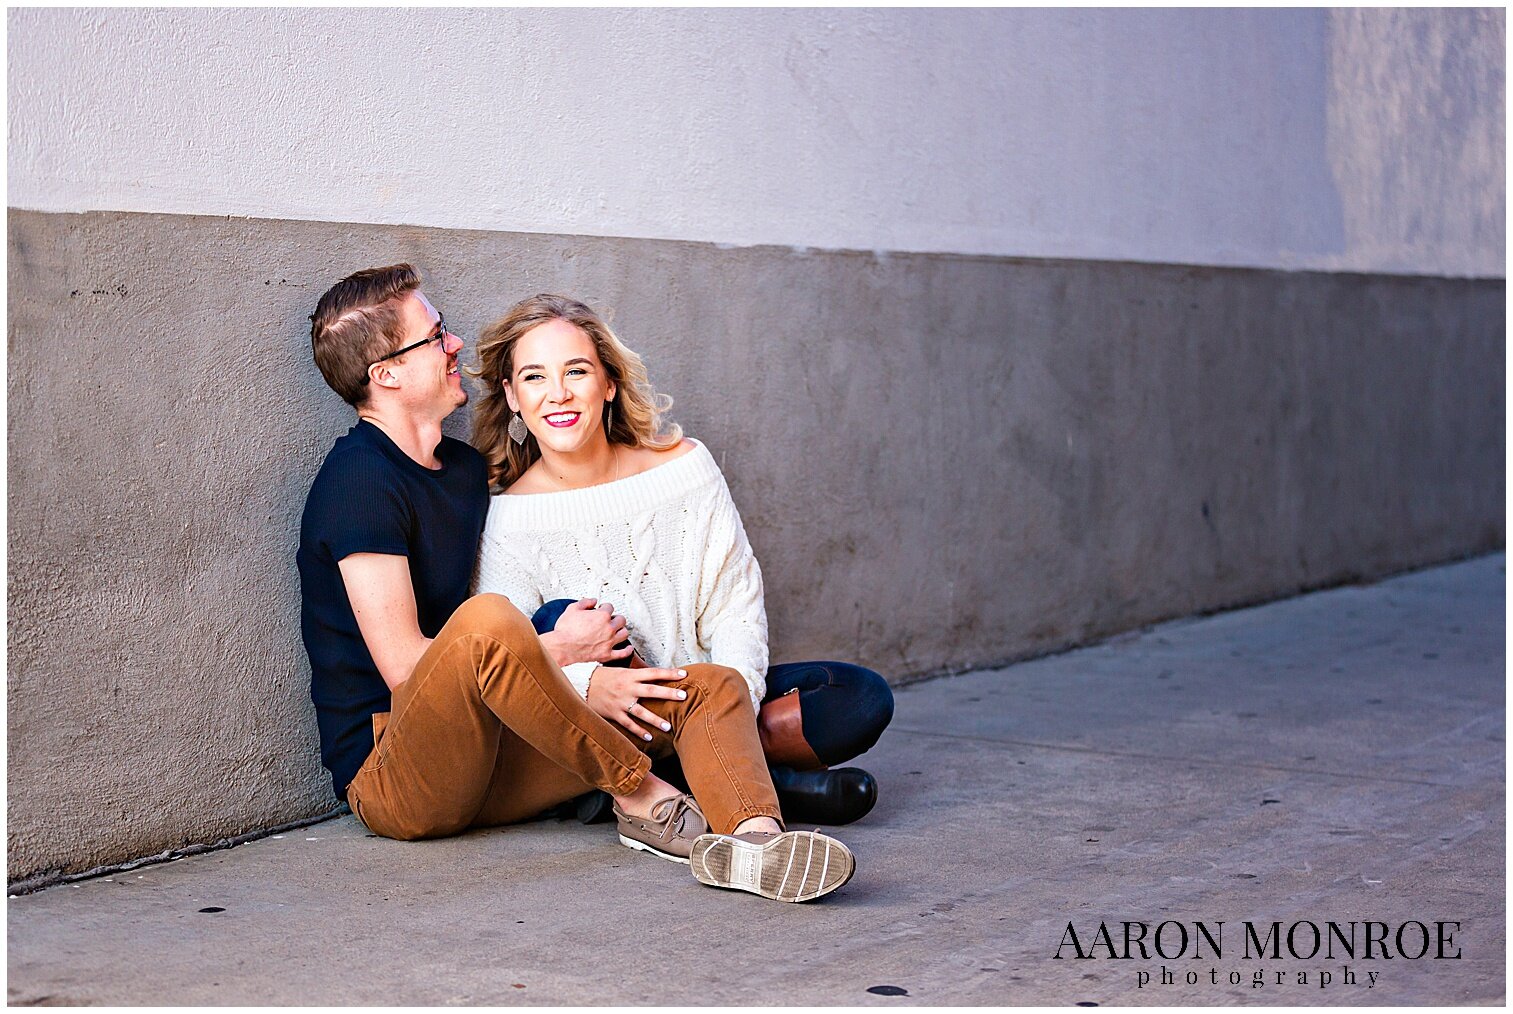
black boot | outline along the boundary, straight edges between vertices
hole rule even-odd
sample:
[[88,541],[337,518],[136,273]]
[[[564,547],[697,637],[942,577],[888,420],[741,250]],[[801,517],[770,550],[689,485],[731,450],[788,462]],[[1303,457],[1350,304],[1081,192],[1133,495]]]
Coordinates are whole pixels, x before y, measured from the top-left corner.
[[575,813],[579,821],[584,824],[603,823],[615,819],[612,810],[613,800],[608,793],[595,789],[578,797],[567,805],[575,806]]
[[855,767],[799,771],[790,767],[773,765],[769,768],[782,812],[785,824],[791,828],[798,824],[843,825],[856,821],[871,811],[877,799],[877,784],[872,774]]

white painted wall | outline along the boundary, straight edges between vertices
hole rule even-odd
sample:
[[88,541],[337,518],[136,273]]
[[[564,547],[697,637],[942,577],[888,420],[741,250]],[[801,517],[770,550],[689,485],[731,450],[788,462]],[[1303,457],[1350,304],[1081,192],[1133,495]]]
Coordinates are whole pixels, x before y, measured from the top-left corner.
[[9,12],[9,206],[49,211],[136,210],[790,245],[1503,277],[1504,271],[1504,22],[1502,11],[1114,10],[362,10],[28,9]]

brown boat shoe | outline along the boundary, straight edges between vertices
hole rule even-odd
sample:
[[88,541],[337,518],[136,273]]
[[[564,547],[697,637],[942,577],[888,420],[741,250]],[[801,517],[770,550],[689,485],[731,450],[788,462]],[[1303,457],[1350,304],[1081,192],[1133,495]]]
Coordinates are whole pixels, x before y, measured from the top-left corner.
[[687,794],[677,794],[654,803],[649,817],[638,817],[625,814],[616,803],[613,807],[620,842],[630,848],[648,852],[662,858],[687,865],[694,840],[709,831],[709,825],[693,797]]
[[748,891],[770,899],[788,902],[805,902],[821,897],[844,885],[855,874],[854,856],[842,842],[818,832],[788,831],[782,833],[752,832],[735,835],[705,834],[695,841],[690,855],[692,872],[700,882],[711,886]]

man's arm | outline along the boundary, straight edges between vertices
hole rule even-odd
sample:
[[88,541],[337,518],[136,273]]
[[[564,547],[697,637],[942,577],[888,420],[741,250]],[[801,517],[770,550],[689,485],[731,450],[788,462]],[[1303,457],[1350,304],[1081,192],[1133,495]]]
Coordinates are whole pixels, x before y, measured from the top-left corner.
[[407,556],[370,553],[354,553],[343,558],[338,564],[352,609],[365,643],[382,678],[391,691],[407,680],[433,639],[424,637],[419,627],[416,602]]

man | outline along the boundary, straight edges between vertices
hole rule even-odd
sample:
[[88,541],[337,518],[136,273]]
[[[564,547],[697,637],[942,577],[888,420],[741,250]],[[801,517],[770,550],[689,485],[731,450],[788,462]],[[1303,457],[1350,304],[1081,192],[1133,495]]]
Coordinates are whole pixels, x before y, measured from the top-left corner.
[[[355,409],[359,420],[333,447],[311,487],[303,517],[298,561],[302,592],[302,633],[310,659],[322,754],[337,793],[376,834],[405,839],[434,837],[526,819],[597,786],[613,798],[621,842],[691,866],[699,881],[792,902],[822,896],[848,880],[855,865],[845,845],[818,833],[785,832],[743,681],[735,671],[709,664],[659,671],[656,699],[645,704],[662,726],[649,743],[638,744],[590,708],[563,676],[560,665],[618,657],[625,621],[589,602],[577,603],[551,633],[538,637],[529,620],[500,595],[467,596],[488,502],[485,464],[476,450],[441,434],[442,420],[467,401],[457,360],[463,345],[422,291],[414,268],[402,264],[356,272],[325,293],[311,318],[314,358],[328,384]],[[646,750],[662,757],[676,752],[696,800],[654,775]]]

